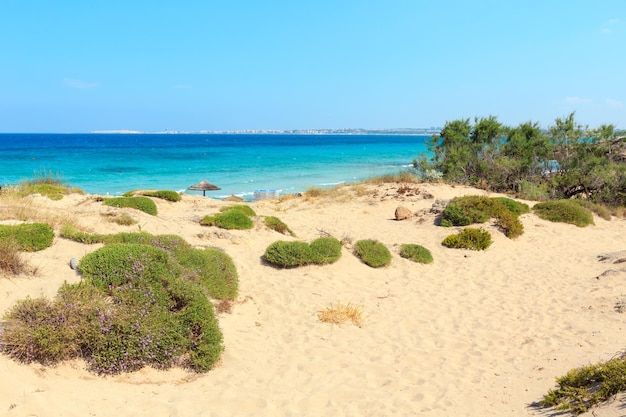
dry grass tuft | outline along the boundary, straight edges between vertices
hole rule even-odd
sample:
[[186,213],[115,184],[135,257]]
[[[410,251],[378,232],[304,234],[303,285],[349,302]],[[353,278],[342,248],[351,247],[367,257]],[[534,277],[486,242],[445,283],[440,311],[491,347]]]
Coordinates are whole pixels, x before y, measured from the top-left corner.
[[351,322],[358,327],[362,327],[363,322],[363,318],[361,306],[355,305],[351,303],[341,304],[331,305],[325,309],[318,312],[318,317],[320,321],[327,323],[339,324],[350,321]]
[[24,260],[22,255],[19,251],[19,244],[13,239],[7,239],[3,240],[0,240],[0,273],[4,273],[8,275],[33,274],[34,275],[37,271],[33,268],[29,266],[28,262]]

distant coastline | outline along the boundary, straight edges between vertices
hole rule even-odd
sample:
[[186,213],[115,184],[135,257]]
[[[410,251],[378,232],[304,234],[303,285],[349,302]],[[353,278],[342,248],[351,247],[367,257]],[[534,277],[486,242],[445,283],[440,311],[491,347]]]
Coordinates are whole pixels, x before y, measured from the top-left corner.
[[429,128],[384,128],[376,129],[354,128],[322,129],[295,129],[285,130],[263,129],[239,130],[211,130],[191,131],[163,130],[165,131],[150,132],[131,130],[97,130],[89,132],[95,134],[280,134],[303,135],[417,135],[426,135],[439,134],[441,127],[431,127]]

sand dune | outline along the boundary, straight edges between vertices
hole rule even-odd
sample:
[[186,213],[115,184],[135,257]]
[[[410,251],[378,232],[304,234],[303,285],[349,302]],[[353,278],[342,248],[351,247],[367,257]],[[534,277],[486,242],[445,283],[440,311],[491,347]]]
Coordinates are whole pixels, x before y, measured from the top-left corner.
[[[223,248],[234,259],[240,276],[240,295],[231,312],[218,316],[225,340],[225,351],[220,366],[206,374],[194,374],[181,370],[159,371],[151,369],[107,378],[88,373],[80,360],[50,368],[36,364],[22,365],[0,355],[0,415],[19,416],[338,416],[497,416],[550,415],[550,411],[532,407],[562,374],[571,368],[610,358],[624,348],[623,329],[626,316],[615,311],[615,304],[626,295],[626,273],[596,278],[610,267],[598,261],[597,255],[626,249],[626,220],[594,218],[596,225],[583,228],[544,221],[530,213],[521,217],[526,232],[516,240],[509,240],[490,223],[483,225],[493,234],[494,244],[484,252],[447,249],[440,242],[454,230],[434,225],[435,215],[428,212],[436,199],[449,199],[456,195],[487,194],[480,190],[437,184],[412,185],[413,191],[399,193],[397,185],[346,186],[354,196],[311,201],[300,197],[281,202],[265,200],[251,204],[258,214],[279,216],[305,242],[327,233],[347,242],[372,238],[383,242],[394,254],[390,267],[371,269],[344,248],[342,259],[331,265],[282,270],[263,265],[260,257],[271,242],[291,239],[260,226],[248,231],[227,231],[199,226],[199,219],[229,203],[188,195],[178,204],[158,200],[159,215],[154,217],[130,210],[142,230],[156,234],[179,234],[193,245]],[[97,248],[57,238],[50,248],[27,256],[40,272],[35,277],[0,277],[0,314],[24,297],[54,296],[61,283],[81,280],[67,263]],[[74,195],[57,202],[34,196],[31,204],[39,209],[67,213],[94,232],[107,233],[139,229],[113,225],[100,214],[111,210],[87,196]],[[364,326],[326,324],[318,321],[317,312],[330,304],[350,302],[362,306]],[[397,255],[401,243],[417,243],[430,249],[436,261],[428,265],[416,264]],[[598,416],[617,416],[624,411],[620,399],[595,411]],[[394,221],[394,210],[401,205],[418,214],[410,220]]]

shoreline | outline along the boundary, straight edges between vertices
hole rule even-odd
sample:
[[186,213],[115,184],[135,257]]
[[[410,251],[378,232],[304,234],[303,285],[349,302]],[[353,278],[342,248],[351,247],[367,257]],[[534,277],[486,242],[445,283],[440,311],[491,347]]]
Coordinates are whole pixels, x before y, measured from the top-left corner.
[[[88,373],[79,360],[48,368],[38,364],[22,365],[0,355],[0,409],[12,415],[179,416],[203,414],[245,416],[253,413],[280,416],[396,416],[411,415],[450,416],[548,415],[548,411],[532,407],[570,368],[608,359],[623,348],[623,316],[614,310],[615,302],[626,293],[622,275],[596,278],[610,267],[598,261],[598,254],[625,250],[626,220],[613,218],[610,222],[594,216],[595,225],[583,228],[544,221],[531,213],[520,217],[526,232],[516,240],[507,239],[490,221],[481,226],[493,235],[494,245],[482,252],[443,248],[441,241],[456,229],[434,226],[433,202],[463,195],[500,195],[466,187],[441,184],[408,184],[408,192],[396,184],[357,184],[342,185],[340,192],[318,198],[296,197],[282,201],[264,200],[249,203],[260,216],[279,216],[298,236],[294,239],[266,229],[258,222],[252,230],[236,231],[199,226],[198,219],[232,203],[187,194],[177,203],[155,200],[160,213],[155,217],[128,209],[121,210],[138,219],[141,230],[154,234],[178,234],[195,247],[220,247],[234,259],[240,278],[240,293],[231,312],[218,315],[226,346],[220,365],[206,374],[194,374],[178,369],[159,371],[151,369],[104,378]],[[352,243],[360,239],[377,239],[392,251],[392,265],[378,270],[365,266],[344,246],[341,259],[330,265],[277,270],[260,262],[265,247],[277,240],[311,241],[323,232]],[[33,277],[0,277],[0,313],[25,297],[53,297],[63,281],[76,282],[81,279],[67,264],[97,248],[57,237],[50,249],[26,255],[41,273]],[[63,213],[95,233],[137,231],[139,226],[124,227],[107,222],[102,214],[112,210],[93,200],[92,195],[70,195],[57,202],[34,196],[27,200],[30,209],[48,213]],[[317,320],[317,312],[330,304],[350,302],[363,307],[364,326],[326,324]],[[433,253],[434,264],[416,264],[398,256],[400,243],[422,244]],[[401,205],[417,215],[405,221],[395,221],[393,212]],[[595,410],[597,416],[611,416],[620,403]]]

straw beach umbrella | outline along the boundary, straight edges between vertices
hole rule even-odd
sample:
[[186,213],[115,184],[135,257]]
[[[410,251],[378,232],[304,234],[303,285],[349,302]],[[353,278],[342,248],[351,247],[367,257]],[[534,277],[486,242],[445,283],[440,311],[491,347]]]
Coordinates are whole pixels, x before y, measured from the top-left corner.
[[189,187],[187,188],[190,190],[199,190],[203,191],[203,196],[205,196],[206,191],[219,190],[221,190],[221,188],[204,180],[202,180],[202,181],[196,184]]

